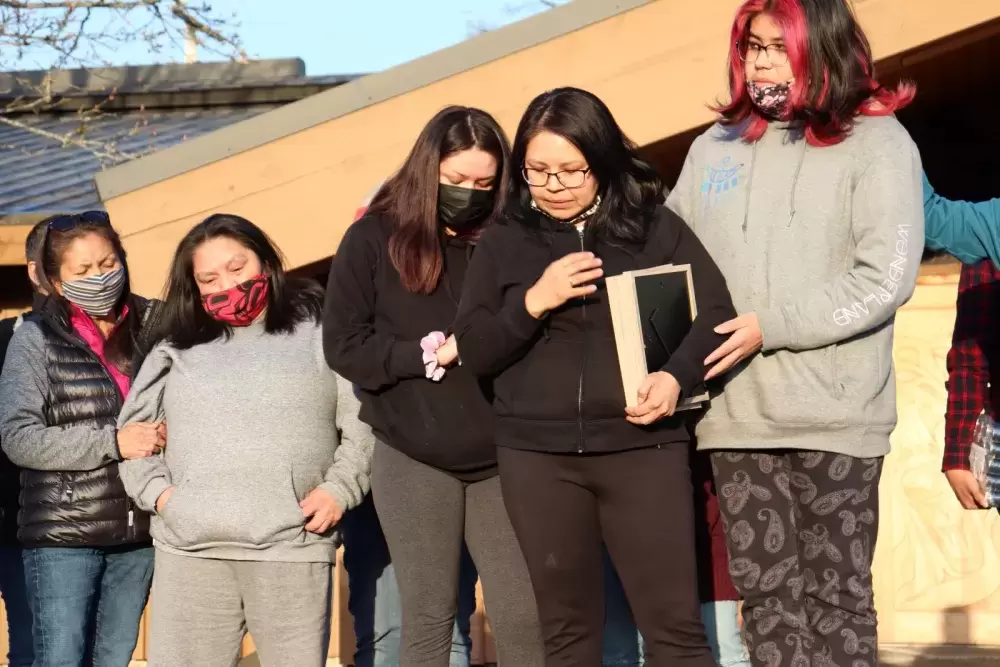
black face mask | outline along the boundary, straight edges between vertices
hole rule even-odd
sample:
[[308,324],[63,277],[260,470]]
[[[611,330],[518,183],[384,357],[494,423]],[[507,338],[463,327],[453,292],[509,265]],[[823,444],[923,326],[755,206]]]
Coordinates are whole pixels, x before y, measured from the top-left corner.
[[462,187],[446,184],[439,184],[438,201],[438,217],[441,224],[456,231],[474,227],[482,223],[492,212],[494,203],[494,190],[482,190]]

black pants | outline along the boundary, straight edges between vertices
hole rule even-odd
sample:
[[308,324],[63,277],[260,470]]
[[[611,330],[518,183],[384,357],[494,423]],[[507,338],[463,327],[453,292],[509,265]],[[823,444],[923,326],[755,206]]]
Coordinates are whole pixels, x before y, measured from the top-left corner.
[[547,667],[601,667],[604,618],[604,574],[602,542],[606,545],[645,643],[645,664],[650,667],[714,667],[700,615],[694,542],[693,495],[686,445],[599,455],[559,455],[498,448],[498,461],[504,501],[527,564],[535,592],[545,645]]
[[873,667],[877,665],[877,624],[873,601],[871,566],[878,526],[878,485],[882,468],[882,458],[856,459],[849,456],[810,451],[755,453],[714,452],[712,459],[730,557],[730,570],[735,584],[743,598],[744,635],[755,666],[783,665]]

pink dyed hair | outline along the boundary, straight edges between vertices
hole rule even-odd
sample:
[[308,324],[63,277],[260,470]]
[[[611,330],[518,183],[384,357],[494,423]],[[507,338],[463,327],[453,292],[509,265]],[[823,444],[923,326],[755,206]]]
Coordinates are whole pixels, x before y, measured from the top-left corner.
[[[811,33],[830,29],[823,25],[810,25],[802,0],[746,0],[737,12],[731,31],[729,63],[730,102],[712,107],[721,115],[720,122],[725,125],[746,124],[741,135],[748,143],[758,140],[767,130],[767,119],[759,113],[752,102],[745,78],[745,66],[740,52],[748,37],[751,22],[758,14],[768,13],[782,29],[791,68],[795,79],[790,88],[788,118],[804,121],[806,139],[812,146],[827,146],[839,143],[849,134],[857,117],[889,115],[909,104],[915,95],[915,86],[908,82],[900,83],[895,90],[882,87],[874,77],[873,59],[867,39],[844,0],[820,0],[824,2],[843,2],[854,29],[850,38],[851,52],[840,54],[843,63],[814,62],[821,51],[812,43],[831,36]],[[843,44],[845,40],[828,40],[825,51],[829,53],[831,44]]]

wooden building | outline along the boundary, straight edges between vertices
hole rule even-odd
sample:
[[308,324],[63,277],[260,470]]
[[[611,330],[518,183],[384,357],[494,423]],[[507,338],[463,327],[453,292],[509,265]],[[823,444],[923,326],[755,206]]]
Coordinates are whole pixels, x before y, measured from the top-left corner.
[[[456,102],[491,110],[511,134],[528,100],[546,89],[567,85],[585,87],[605,99],[623,127],[672,184],[692,138],[713,119],[707,104],[723,94],[729,25],[739,0],[576,0],[561,7],[381,73],[366,76],[97,174],[99,196],[125,239],[137,292],[159,294],[173,247],[191,226],[213,212],[240,213],[262,226],[281,245],[292,267],[321,276],[362,198],[401,162],[423,123],[443,105]],[[943,437],[945,356],[950,344],[959,267],[952,261],[927,261],[914,299],[898,314],[896,353],[900,421],[883,477],[881,534],[874,568],[883,642],[933,647],[1000,644],[1000,526],[995,513],[962,512],[940,472]],[[872,44],[883,81],[906,77],[918,83],[918,100],[900,115],[920,147],[928,175],[943,194],[953,198],[982,199],[1000,195],[1000,166],[994,156],[998,129],[992,119],[992,103],[1000,83],[1000,8],[998,0],[853,0]],[[332,658],[348,663],[351,643],[342,569],[338,568]],[[0,226],[0,241],[21,242],[27,226]],[[489,639],[480,622],[476,634],[478,655],[489,660]],[[0,247],[0,263],[19,264],[18,252]]]

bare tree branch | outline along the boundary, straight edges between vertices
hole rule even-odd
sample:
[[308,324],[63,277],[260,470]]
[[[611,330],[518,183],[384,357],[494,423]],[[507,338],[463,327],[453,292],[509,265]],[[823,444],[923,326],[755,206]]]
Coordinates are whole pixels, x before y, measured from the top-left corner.
[[[528,12],[551,9],[566,4],[572,0],[525,0],[517,3],[511,2],[504,5],[503,10],[503,14],[509,17],[519,16]],[[481,20],[474,20],[467,23],[467,28],[470,35],[480,34],[494,30],[498,27],[496,24]]]
[[103,161],[120,162],[138,157],[138,154],[131,154],[117,149],[113,143],[106,140],[97,141],[86,139],[82,131],[83,125],[80,130],[74,133],[59,134],[27,124],[13,117],[0,115],[0,123],[52,140],[62,146],[73,146],[87,150]]
[[77,111],[78,125],[65,134],[43,129],[27,119],[26,114],[58,110],[69,95],[95,95],[95,90],[79,91],[56,90],[53,84],[56,70],[110,65],[117,51],[126,46],[141,44],[149,54],[160,54],[192,37],[199,48],[211,54],[237,60],[245,60],[246,56],[238,36],[235,17],[221,15],[204,0],[0,0],[0,70],[47,70],[41,80],[13,77],[23,94],[0,102],[0,123],[65,146],[71,146],[89,151],[103,163],[114,163],[133,158],[133,154],[119,150],[115,139],[89,139],[85,130],[105,113],[104,106],[116,93],[114,89],[103,92],[105,99],[96,102],[89,108]]

